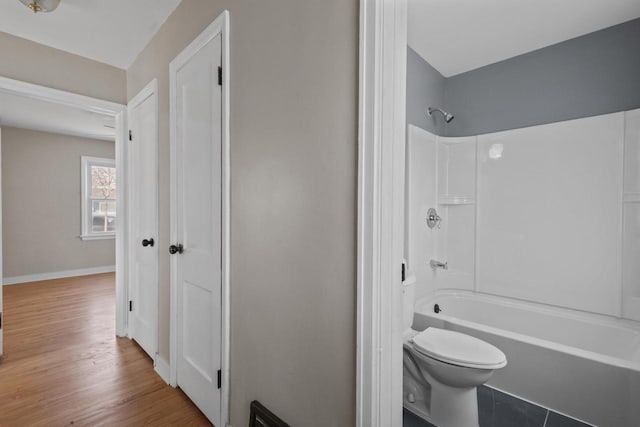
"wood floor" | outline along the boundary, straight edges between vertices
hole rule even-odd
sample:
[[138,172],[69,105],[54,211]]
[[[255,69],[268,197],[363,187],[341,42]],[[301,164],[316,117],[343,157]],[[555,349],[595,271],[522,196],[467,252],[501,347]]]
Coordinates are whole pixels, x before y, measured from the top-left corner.
[[0,361],[0,427],[53,426],[166,426],[211,426],[209,422],[180,390],[171,388],[154,372],[151,360],[137,344],[127,338],[116,338],[114,329],[115,307],[115,286],[113,273],[76,278],[62,279],[4,287],[4,355]]

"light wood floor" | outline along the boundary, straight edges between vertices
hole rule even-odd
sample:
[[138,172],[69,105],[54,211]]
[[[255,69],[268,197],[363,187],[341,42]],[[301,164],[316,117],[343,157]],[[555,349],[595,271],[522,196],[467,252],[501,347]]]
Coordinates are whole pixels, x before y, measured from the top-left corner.
[[151,360],[138,345],[126,338],[115,338],[114,324],[115,308],[115,286],[113,273],[76,278],[62,279],[4,287],[4,355],[0,362],[0,427],[51,426],[162,426],[166,425],[187,426],[211,425],[181,390],[171,388],[154,372]]

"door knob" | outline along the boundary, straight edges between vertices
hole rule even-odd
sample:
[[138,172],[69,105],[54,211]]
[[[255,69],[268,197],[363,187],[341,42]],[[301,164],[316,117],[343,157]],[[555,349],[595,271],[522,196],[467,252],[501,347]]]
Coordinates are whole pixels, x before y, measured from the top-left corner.
[[142,246],[145,247],[149,246],[153,247],[154,245],[154,239],[152,238],[148,239],[146,239],[142,240]]
[[184,250],[182,243],[177,245],[171,245],[169,248],[170,255],[171,254],[175,254],[177,253],[182,254]]

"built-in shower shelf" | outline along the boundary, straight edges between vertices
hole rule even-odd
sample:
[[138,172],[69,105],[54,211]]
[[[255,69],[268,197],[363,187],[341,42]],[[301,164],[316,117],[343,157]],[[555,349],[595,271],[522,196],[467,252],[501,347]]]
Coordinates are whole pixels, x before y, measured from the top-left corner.
[[475,204],[475,198],[465,195],[445,195],[439,197],[438,202],[441,205],[466,205]]

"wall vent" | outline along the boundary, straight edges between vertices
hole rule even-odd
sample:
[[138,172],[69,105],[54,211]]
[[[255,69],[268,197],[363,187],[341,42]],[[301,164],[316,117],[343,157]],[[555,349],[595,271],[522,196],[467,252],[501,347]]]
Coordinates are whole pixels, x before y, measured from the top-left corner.
[[250,420],[249,427],[290,427],[288,424],[274,414],[259,402],[255,400],[251,402],[250,409]]

